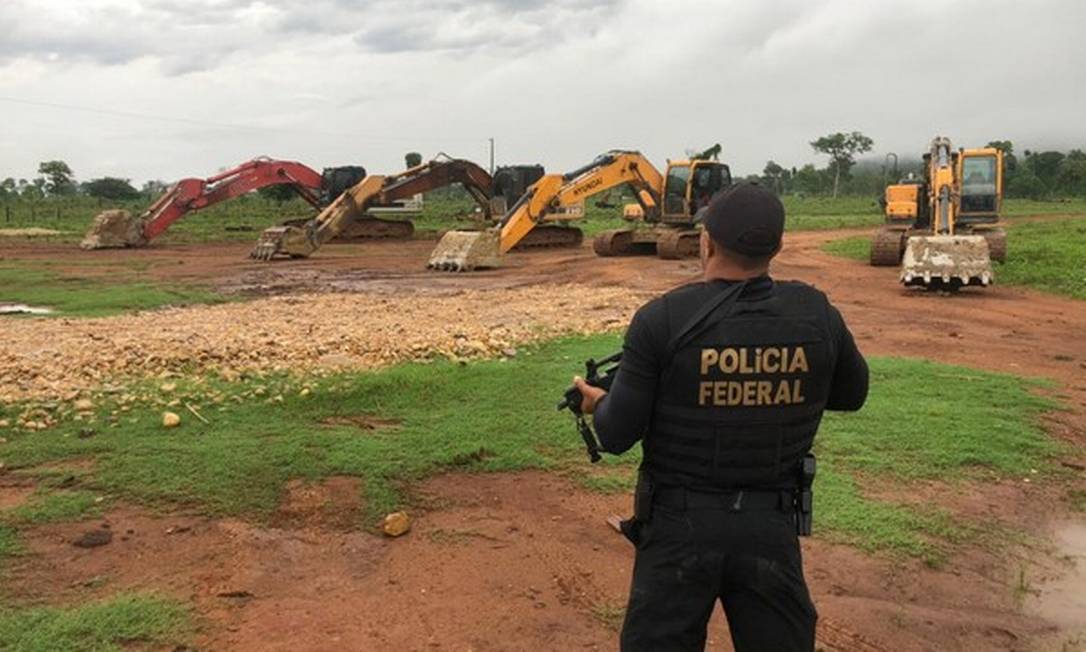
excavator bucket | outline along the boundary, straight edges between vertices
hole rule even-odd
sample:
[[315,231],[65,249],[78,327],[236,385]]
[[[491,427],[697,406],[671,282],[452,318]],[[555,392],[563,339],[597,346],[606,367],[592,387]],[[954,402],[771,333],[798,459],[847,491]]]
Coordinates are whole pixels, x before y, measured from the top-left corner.
[[284,226],[271,227],[264,230],[249,255],[253,259],[269,261],[276,257],[300,258],[309,256],[316,248],[312,243],[305,227],[288,225]]
[[494,268],[501,267],[500,232],[497,228],[483,231],[450,231],[445,233],[431,254],[427,267],[431,269],[450,271],[468,271],[480,268]]
[[988,244],[983,236],[940,235],[936,236],[913,236],[908,239],[902,262],[901,281],[907,286],[920,286],[931,289],[955,290],[961,287],[972,285],[988,286],[994,280]]
[[81,242],[80,247],[87,250],[98,249],[136,247],[144,246],[147,242],[144,233],[144,221],[138,217],[134,217],[128,210],[108,210],[100,213],[95,217],[92,225]]

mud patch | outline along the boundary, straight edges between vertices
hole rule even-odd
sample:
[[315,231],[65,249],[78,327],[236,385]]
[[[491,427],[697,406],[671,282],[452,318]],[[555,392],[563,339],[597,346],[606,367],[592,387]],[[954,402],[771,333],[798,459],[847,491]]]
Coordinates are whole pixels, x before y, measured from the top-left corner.
[[1028,610],[1062,627],[1086,634],[1086,521],[1077,521],[1063,524],[1056,528],[1054,540],[1056,558],[1063,562],[1063,572],[1041,580],[1040,586],[1030,587],[1027,580],[1023,579],[1021,589],[1035,596],[1027,599],[1026,604]]
[[29,498],[35,492],[35,487],[30,484],[0,484],[0,512],[19,507],[26,503]]
[[[629,496],[587,493],[568,480],[541,471],[511,474],[449,474],[421,484],[416,490],[431,507],[416,514],[412,532],[392,541],[361,531],[343,532],[321,526],[261,527],[236,520],[218,520],[189,515],[153,516],[132,508],[115,508],[104,521],[116,535],[110,545],[88,550],[73,548],[69,542],[85,531],[88,523],[41,526],[23,532],[30,554],[14,560],[4,588],[13,599],[61,603],[106,597],[121,591],[153,590],[194,603],[208,624],[195,642],[199,649],[264,650],[312,649],[315,640],[333,649],[472,649],[477,651],[523,649],[615,649],[615,626],[629,589],[634,549],[604,523],[607,514],[629,512]],[[991,557],[956,561],[953,569],[935,570],[916,563],[872,558],[856,550],[814,539],[803,542],[808,578],[819,613],[819,646],[828,652],[894,650],[1018,650],[1058,630],[1039,618],[1021,614],[1013,600],[1008,576]],[[283,493],[285,513],[322,513],[337,491],[359,496],[355,479],[341,478],[317,485],[294,483]],[[731,650],[725,621],[718,607],[711,621],[708,650]]]
[[270,523],[273,527],[287,529],[311,529],[347,531],[359,529],[363,505],[361,480],[357,477],[343,476],[333,476],[319,483],[312,483],[301,480],[291,480],[285,487],[281,501]]
[[398,419],[384,418],[369,414],[357,414],[355,415],[339,415],[322,418],[318,421],[319,425],[334,427],[353,427],[365,431],[372,431],[396,428],[400,426],[402,422]]

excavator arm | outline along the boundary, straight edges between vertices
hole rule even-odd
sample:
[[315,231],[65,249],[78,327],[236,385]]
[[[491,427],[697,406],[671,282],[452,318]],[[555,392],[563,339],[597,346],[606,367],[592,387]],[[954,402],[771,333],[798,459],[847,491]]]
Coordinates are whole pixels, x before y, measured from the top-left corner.
[[275,160],[264,157],[251,160],[231,169],[204,179],[196,178],[182,179],[173,185],[139,216],[135,217],[115,211],[106,212],[112,217],[108,222],[97,220],[85,237],[83,247],[89,249],[122,246],[136,247],[145,245],[187,214],[268,186],[284,184],[290,185],[302,198],[316,208],[320,205],[319,195],[322,185],[322,177],[320,173],[299,162]]
[[249,256],[259,260],[271,260],[277,257],[299,258],[308,256],[342,232],[355,220],[360,219],[369,208],[385,205],[455,183],[460,183],[478,203],[486,218],[490,220],[489,207],[491,175],[474,163],[463,159],[441,157],[394,175],[370,175],[346,191],[314,218],[300,226],[283,226],[266,229]]
[[587,197],[623,184],[630,184],[647,216],[659,210],[660,190],[663,186],[663,179],[659,171],[638,151],[612,150],[598,157],[588,164],[569,173],[545,175],[535,182],[512,208],[501,218],[498,229],[483,232],[451,231],[445,234],[431,255],[428,266],[433,269],[462,271],[480,267],[497,266],[500,256],[506,253],[557,209],[584,201]]

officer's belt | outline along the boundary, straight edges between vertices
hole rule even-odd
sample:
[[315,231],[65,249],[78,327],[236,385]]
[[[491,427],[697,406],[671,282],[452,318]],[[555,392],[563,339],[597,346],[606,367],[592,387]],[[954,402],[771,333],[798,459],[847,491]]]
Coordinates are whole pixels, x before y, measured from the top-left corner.
[[676,510],[695,509],[700,510],[755,511],[769,511],[776,510],[788,512],[792,510],[794,490],[775,490],[761,489],[737,490],[722,492],[710,492],[696,491],[681,487],[656,487],[653,496],[653,503],[659,506]]

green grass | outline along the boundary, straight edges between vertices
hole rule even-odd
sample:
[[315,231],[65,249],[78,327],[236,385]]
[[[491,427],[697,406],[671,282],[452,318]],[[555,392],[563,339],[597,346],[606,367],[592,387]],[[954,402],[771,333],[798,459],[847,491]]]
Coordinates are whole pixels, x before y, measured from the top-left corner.
[[24,504],[10,509],[0,511],[0,525],[17,526],[33,526],[47,523],[82,519],[99,513],[95,496],[92,492],[62,490],[53,492],[39,491]]
[[871,245],[870,236],[851,236],[844,238],[830,241],[821,246],[822,250],[833,255],[856,260],[868,261],[870,257],[870,251]]
[[23,549],[22,545],[19,539],[18,533],[15,528],[0,524],[0,565],[5,558],[21,553]]
[[52,308],[56,317],[95,317],[137,310],[145,310],[168,305],[178,306],[199,303],[214,303],[224,301],[224,297],[201,286],[177,283],[165,283],[135,280],[137,274],[83,274],[76,272],[61,273],[49,269],[47,264],[22,261],[9,261],[0,265],[0,303],[11,302]]
[[[263,397],[284,393],[282,403],[255,397],[226,403],[220,413],[201,403],[211,425],[201,424],[182,411],[185,421],[179,429],[163,430],[158,422],[159,406],[134,404],[130,415],[90,439],[74,438],[75,422],[34,434],[12,434],[4,450],[4,463],[20,472],[34,472],[31,466],[65,458],[95,458],[94,471],[80,480],[82,488],[155,506],[198,508],[209,514],[265,519],[276,509],[285,482],[296,477],[314,481],[338,473],[362,478],[367,506],[366,523],[409,502],[411,484],[443,471],[501,471],[538,468],[568,473],[593,489],[613,492],[629,488],[639,454],[606,458],[605,464],[589,468],[569,414],[555,413],[553,403],[581,360],[618,347],[617,335],[562,340],[528,348],[515,360],[459,364],[443,362],[407,364],[377,372],[333,377],[314,382],[314,393],[303,398],[287,380],[262,379]],[[1038,415],[1053,405],[1031,393],[1031,383],[1016,378],[914,360],[873,359],[874,382],[868,406],[856,415],[828,415],[817,442],[822,461],[816,501],[818,533],[864,548],[916,555],[932,560],[973,530],[968,517],[956,518],[933,507],[868,497],[863,490],[880,477],[905,488],[917,480],[950,483],[1021,477],[1033,470],[1050,473],[1049,457],[1058,450],[1038,425]],[[399,422],[395,427],[372,430],[320,422],[358,414],[371,414]],[[237,396],[252,393],[253,384],[239,386],[209,381],[199,391]],[[111,406],[102,402],[100,412],[107,415]]]
[[1049,214],[1086,215],[1086,198],[1073,198],[1044,201],[1025,199],[1004,199],[1002,215],[1012,219],[1016,217]]
[[1008,242],[1008,261],[997,270],[997,282],[1028,286],[1078,299],[1086,299],[1086,219],[1068,219],[1016,224],[1009,227]]
[[[166,244],[232,241],[254,242],[263,229],[290,219],[310,217],[316,213],[300,199],[280,203],[255,195],[247,195],[188,215],[172,225],[156,242]],[[66,242],[76,242],[81,239],[97,213],[110,208],[125,208],[138,215],[147,205],[149,201],[109,202],[85,197],[51,199],[36,203],[18,201],[0,204],[0,229],[36,227],[61,231],[62,235],[45,239]],[[840,198],[785,196],[783,200],[788,215],[787,224],[789,230],[817,230],[871,226],[882,223],[881,211],[875,196],[844,196]],[[470,198],[447,192],[437,192],[427,195],[422,214],[412,218],[420,235],[428,236],[437,231],[478,226],[471,216],[476,205]],[[1003,214],[1012,219],[1017,216],[1041,214],[1086,214],[1086,199],[1039,201],[1020,199],[1006,199]],[[617,194],[611,197],[617,208],[602,209],[595,206],[595,197],[586,201],[586,219],[579,224],[589,238],[602,230],[623,227],[622,204],[632,202],[632,198],[620,199]]]
[[[246,195],[206,209],[190,213],[171,226],[167,232],[155,240],[156,243],[173,244],[218,241],[254,241],[263,229],[286,220],[314,215],[313,209],[301,199],[280,203],[255,195]],[[106,209],[123,208],[138,216],[151,202],[147,200],[124,202],[100,201],[90,197],[53,198],[36,203],[18,201],[0,205],[0,229],[36,227],[61,231],[63,235],[46,238],[53,241],[79,242],[97,214]],[[36,236],[34,240],[44,239]]]
[[[1013,223],[1008,224],[1008,257],[1006,262],[995,267],[996,283],[1015,285],[1022,285],[1078,299],[1086,299],[1086,218],[1069,218],[1046,221]],[[826,243],[821,249],[831,254],[853,259],[867,261],[870,255],[870,236],[855,236]]]
[[47,652],[63,650],[73,652],[100,652],[133,649],[172,649],[185,641],[192,631],[188,609],[176,602],[151,595],[127,595],[113,598],[107,601],[71,607],[40,607],[24,609],[0,609],[0,649],[9,652]]

